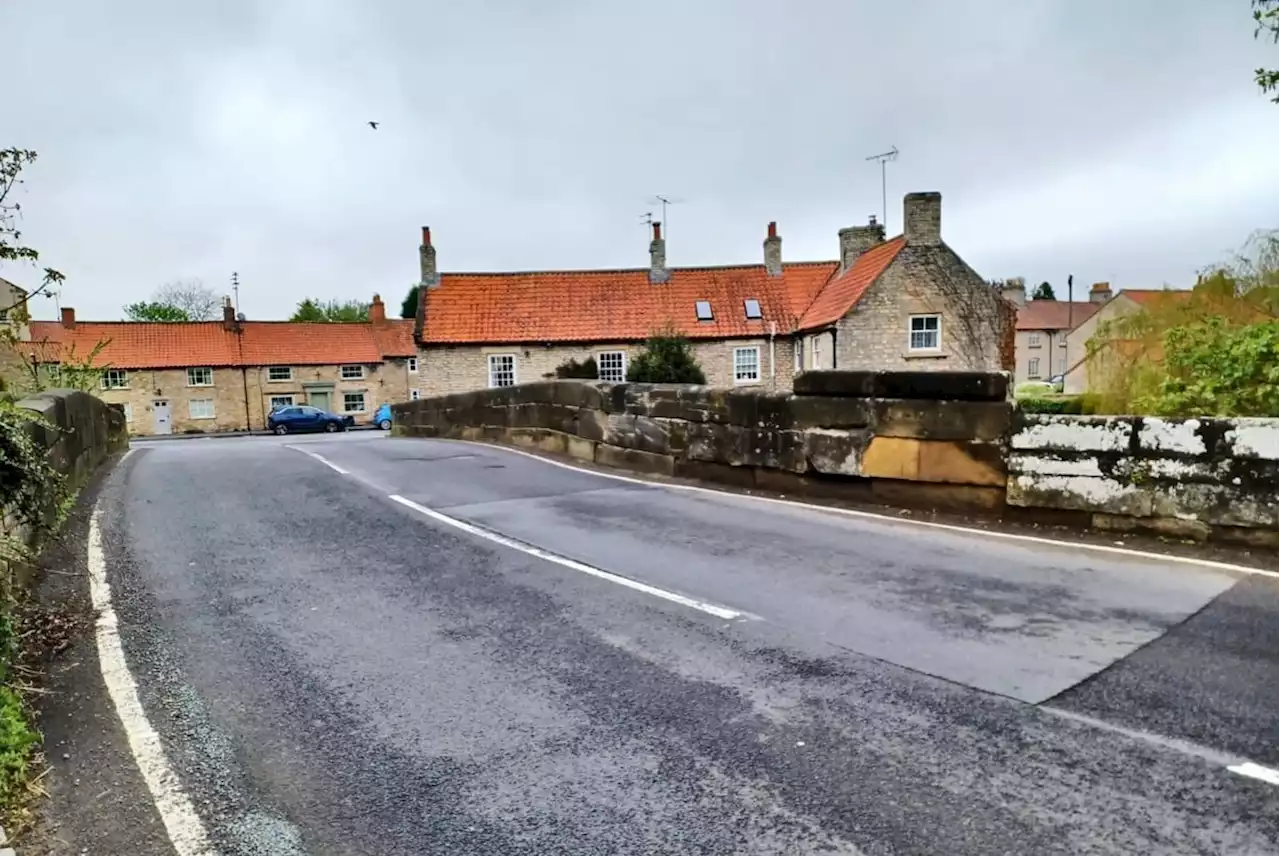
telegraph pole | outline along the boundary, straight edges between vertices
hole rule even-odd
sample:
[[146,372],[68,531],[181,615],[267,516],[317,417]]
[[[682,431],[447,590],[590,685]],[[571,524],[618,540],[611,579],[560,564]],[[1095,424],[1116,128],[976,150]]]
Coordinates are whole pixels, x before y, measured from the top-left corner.
[[878,161],[881,167],[882,187],[882,220],[888,232],[887,205],[887,183],[886,166],[889,161],[896,160],[899,153],[895,145],[889,151],[867,157],[865,160],[870,161]]

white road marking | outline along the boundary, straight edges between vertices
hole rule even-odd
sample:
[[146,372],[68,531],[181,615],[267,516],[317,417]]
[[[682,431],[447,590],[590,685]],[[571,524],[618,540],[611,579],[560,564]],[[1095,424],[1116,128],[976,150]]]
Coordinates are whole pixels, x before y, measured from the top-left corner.
[[697,610],[725,620],[730,620],[749,617],[746,613],[689,597],[612,573],[511,538],[431,509],[398,495],[392,494],[389,498],[430,518],[468,533],[546,561],[656,597]]
[[[922,527],[1020,542],[1049,545],[1061,548],[1098,552],[1273,578],[1280,578],[1280,572],[1191,557],[1158,553],[1122,547],[1060,540],[1046,537],[998,531],[889,515],[873,512],[729,491],[695,485],[654,481],[581,467],[520,449],[494,443],[439,438],[446,442],[472,444],[520,455],[554,466],[581,473],[633,484],[746,499],[816,512],[837,514],[887,523]],[[410,440],[416,438],[396,438]]]
[[1252,762],[1240,760],[1237,756],[1182,739],[1169,737],[1157,733],[1116,724],[1080,713],[1048,705],[1037,705],[1038,709],[1055,716],[1152,744],[1156,746],[1200,759],[1233,773],[1267,782],[1280,787],[1280,771],[1267,768]]
[[139,700],[136,683],[128,668],[118,630],[118,620],[113,608],[102,547],[99,509],[95,508],[90,519],[87,552],[90,598],[97,615],[96,636],[101,673],[122,725],[135,760],[150,792],[171,843],[179,856],[214,856],[215,852],[203,824],[186,794],[177,775],[167,762],[159,736],[149,722]]
[[340,474],[345,475],[350,475],[349,471],[333,463],[317,453],[309,451],[296,445],[286,445],[286,447],[302,453],[324,464]]
[[1268,768],[1252,762],[1246,762],[1241,764],[1234,765],[1227,768],[1232,773],[1260,780],[1280,788],[1280,770]]

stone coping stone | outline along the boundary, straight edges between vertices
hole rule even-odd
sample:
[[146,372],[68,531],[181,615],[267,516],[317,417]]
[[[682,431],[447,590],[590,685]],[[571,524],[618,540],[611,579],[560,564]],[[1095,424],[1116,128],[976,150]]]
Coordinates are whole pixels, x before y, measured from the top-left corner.
[[1001,372],[945,371],[929,372],[886,371],[810,371],[798,375],[793,382],[793,390],[797,395],[968,401],[1005,401],[1009,391],[1009,374]]

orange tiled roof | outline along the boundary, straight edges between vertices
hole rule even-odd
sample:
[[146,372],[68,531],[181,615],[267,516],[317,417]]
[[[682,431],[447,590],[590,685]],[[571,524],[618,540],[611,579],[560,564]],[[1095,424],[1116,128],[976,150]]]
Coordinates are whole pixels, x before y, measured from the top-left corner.
[[41,350],[41,359],[59,359],[71,352],[81,359],[88,357],[100,343],[104,344],[94,363],[129,369],[181,368],[194,366],[243,367],[271,365],[325,365],[380,362],[385,357],[413,356],[412,322],[395,320],[378,329],[367,323],[334,324],[328,323],[242,322],[240,335],[226,330],[221,322],[77,322],[74,328],[67,328],[56,322],[31,322],[32,350]]
[[810,329],[834,323],[848,313],[862,296],[894,259],[905,245],[905,239],[900,236],[862,252],[850,268],[827,284],[817,295],[799,320],[798,329]]
[[1191,290],[1160,289],[1162,290],[1124,289],[1119,292],[1118,296],[1122,295],[1127,297],[1142,306],[1150,305],[1162,300],[1180,300],[1189,298],[1192,294]]
[[[791,332],[808,301],[821,290],[837,267],[835,262],[784,263],[782,277],[769,277],[763,265],[671,269],[666,283],[650,283],[648,269],[507,273],[442,273],[440,286],[424,292],[425,318],[423,341],[429,343],[584,342],[639,341],[669,322],[690,339],[746,337],[767,334],[772,321],[780,332]],[[697,321],[694,304],[702,299],[710,302],[714,318],[709,322]],[[750,298],[760,302],[762,319],[746,319],[743,303]]]
[[1102,303],[1084,302],[1072,302],[1040,299],[1031,301],[1017,311],[1016,330],[1064,330],[1073,329],[1096,313],[1101,307]]

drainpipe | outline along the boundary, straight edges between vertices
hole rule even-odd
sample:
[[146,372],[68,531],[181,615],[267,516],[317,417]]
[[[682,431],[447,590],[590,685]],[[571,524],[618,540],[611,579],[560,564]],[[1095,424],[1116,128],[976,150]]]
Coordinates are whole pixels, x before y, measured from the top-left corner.
[[776,321],[770,321],[769,349],[770,373],[771,383],[771,390],[776,390],[775,352]]
[[247,368],[242,365],[242,376],[245,416],[245,422],[246,432],[251,431],[252,427],[250,422],[249,395],[247,383]]

